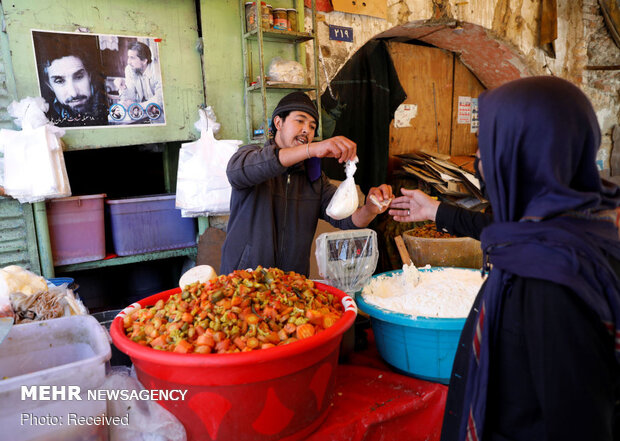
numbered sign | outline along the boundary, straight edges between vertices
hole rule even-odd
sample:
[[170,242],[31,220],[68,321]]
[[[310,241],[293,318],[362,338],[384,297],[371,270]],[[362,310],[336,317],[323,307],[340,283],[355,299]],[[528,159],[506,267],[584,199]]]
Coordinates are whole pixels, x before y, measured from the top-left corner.
[[333,25],[329,25],[329,39],[332,40],[349,42],[353,42],[353,29],[350,27],[345,27]]

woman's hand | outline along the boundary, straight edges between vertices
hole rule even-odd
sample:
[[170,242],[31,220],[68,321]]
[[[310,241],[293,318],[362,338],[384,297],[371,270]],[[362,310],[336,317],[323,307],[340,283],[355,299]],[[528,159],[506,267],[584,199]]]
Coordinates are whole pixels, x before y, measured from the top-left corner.
[[389,214],[398,222],[412,222],[430,220],[435,221],[436,215],[440,202],[429,196],[425,193],[419,190],[409,190],[404,188],[400,190],[404,195],[393,200],[390,206]]

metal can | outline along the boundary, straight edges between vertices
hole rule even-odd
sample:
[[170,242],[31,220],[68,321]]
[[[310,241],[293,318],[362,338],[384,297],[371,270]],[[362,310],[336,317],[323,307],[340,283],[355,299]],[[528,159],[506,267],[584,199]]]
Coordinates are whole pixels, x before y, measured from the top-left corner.
[[296,9],[287,9],[288,29],[291,31],[297,32],[299,31],[297,23],[297,13]]
[[267,6],[269,10],[269,24],[270,29],[273,29],[274,23],[273,9],[272,5],[270,5],[268,4]]
[[288,25],[287,10],[284,8],[274,8],[274,29],[284,30],[288,30]]
[[252,31],[256,29],[256,11],[255,2],[246,2],[245,5],[246,28],[246,32]]

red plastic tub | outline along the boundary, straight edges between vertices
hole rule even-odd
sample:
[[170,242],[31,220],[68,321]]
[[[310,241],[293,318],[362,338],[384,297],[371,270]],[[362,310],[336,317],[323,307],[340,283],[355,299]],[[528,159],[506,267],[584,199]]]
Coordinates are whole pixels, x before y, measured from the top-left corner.
[[130,356],[139,379],[146,389],[166,390],[177,389],[187,390],[184,400],[158,402],[179,419],[186,429],[189,440],[258,440],[263,441],[284,440],[289,441],[303,439],[315,430],[327,416],[333,396],[336,369],[342,335],[354,322],[358,310],[353,299],[340,290],[317,282],[317,287],[335,295],[341,300],[345,310],[343,317],[331,327],[309,338],[287,345],[241,353],[223,354],[183,354],[159,351],[137,344],[125,336],[122,324],[123,316],[133,309],[153,305],[160,299],[165,299],[181,290],[177,288],[148,297],[126,308],[114,320],[110,329],[113,342],[116,347]]

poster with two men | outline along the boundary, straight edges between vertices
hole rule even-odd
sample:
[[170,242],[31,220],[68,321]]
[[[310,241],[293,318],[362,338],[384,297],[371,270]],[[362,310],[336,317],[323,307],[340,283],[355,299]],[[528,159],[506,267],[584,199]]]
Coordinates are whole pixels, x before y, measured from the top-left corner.
[[133,37],[110,35],[54,32],[33,30],[32,35],[40,91],[49,106],[47,114],[49,120],[56,126],[70,128],[88,127],[125,126],[129,127],[148,124],[166,125],[162,80],[157,39],[148,37]]

